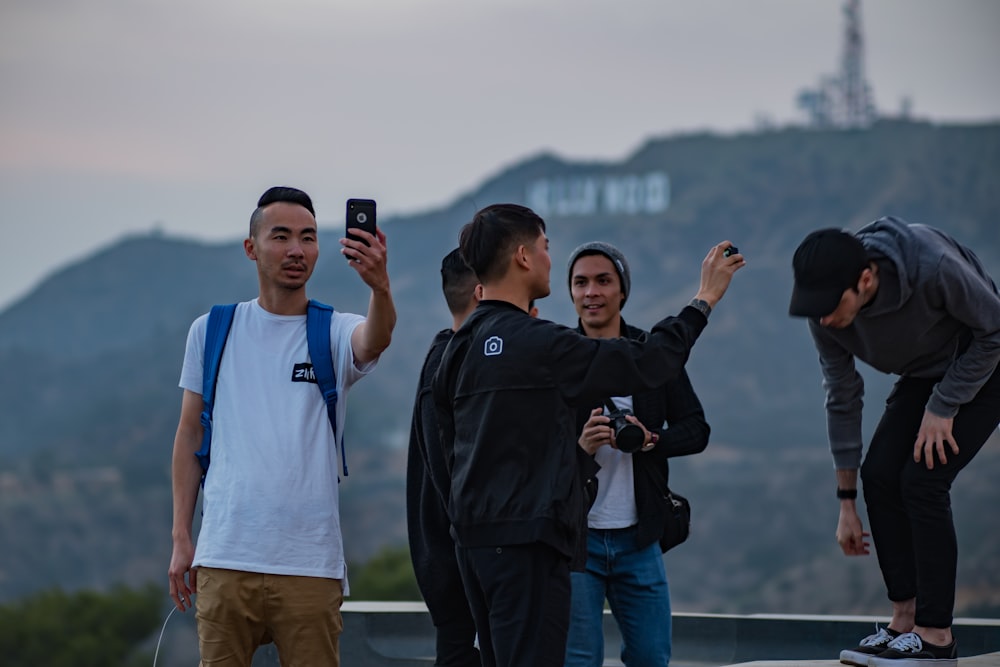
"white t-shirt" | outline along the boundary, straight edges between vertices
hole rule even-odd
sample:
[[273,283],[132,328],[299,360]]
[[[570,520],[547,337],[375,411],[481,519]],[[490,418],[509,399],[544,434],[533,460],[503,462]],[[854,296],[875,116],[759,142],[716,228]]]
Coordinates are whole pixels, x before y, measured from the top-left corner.
[[[340,458],[336,443],[341,441],[346,414],[346,389],[376,366],[374,361],[359,368],[355,365],[350,341],[353,330],[366,319],[359,315],[334,312],[331,324],[331,350],[338,383],[337,438],[332,432],[325,404],[316,383],[304,380],[303,364],[310,364],[306,334],[306,316],[281,316],[268,313],[255,300],[238,304],[223,355],[216,387],[210,467],[205,481],[202,523],[193,565],[262,573],[347,579],[339,517],[338,476]],[[202,395],[204,344],[208,315],[202,315],[190,327],[180,387]]]
[[[636,524],[638,520],[635,498],[632,454],[622,452],[609,444],[599,447],[595,453],[595,460],[601,467],[597,474],[598,484],[598,494],[588,514],[588,524],[589,528],[606,529],[625,528]],[[612,397],[612,401],[618,409],[632,409],[632,397]]]

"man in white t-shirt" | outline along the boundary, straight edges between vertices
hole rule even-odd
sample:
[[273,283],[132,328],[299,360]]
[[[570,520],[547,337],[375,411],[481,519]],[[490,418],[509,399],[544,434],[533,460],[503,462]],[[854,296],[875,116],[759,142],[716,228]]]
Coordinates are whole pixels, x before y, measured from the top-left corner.
[[[571,573],[571,611],[564,667],[599,667],[604,664],[603,609],[607,599],[623,639],[619,656],[626,667],[667,667],[672,653],[671,603],[661,544],[666,514],[670,509],[665,493],[669,476],[668,458],[702,452],[707,447],[710,431],[702,406],[684,369],[658,387],[628,396],[606,396],[600,404],[578,408],[579,444],[598,463],[596,498],[588,513],[587,556],[585,571]],[[583,244],[572,252],[568,263],[568,284],[579,319],[577,330],[590,338],[626,338],[642,341],[648,333],[625,322],[621,311],[630,293],[631,277],[628,261],[617,247],[597,241]],[[629,410],[626,420],[637,426],[630,440],[623,431],[616,433],[606,410]],[[694,306],[707,317],[710,311],[707,303]]]
[[173,551],[169,568],[170,593],[178,610],[196,606],[202,666],[249,666],[257,646],[274,641],[283,664],[339,665],[340,608],[347,588],[338,503],[338,446],[342,437],[348,388],[370,371],[389,344],[396,319],[386,265],[386,235],[356,230],[341,240],[341,252],[372,291],[367,316],[333,312],[330,347],[338,384],[337,433],[332,431],[323,397],[309,373],[296,372],[311,364],[306,337],[307,283],[319,256],[315,215],[310,196],[295,188],[273,187],[260,197],[243,250],[258,265],[259,297],[237,306],[219,370],[213,418],[211,466],[205,478],[202,526],[195,546],[191,528],[203,469],[195,455],[201,444],[202,381],[207,314],[197,318],[190,328],[180,384],[184,391],[173,453]]

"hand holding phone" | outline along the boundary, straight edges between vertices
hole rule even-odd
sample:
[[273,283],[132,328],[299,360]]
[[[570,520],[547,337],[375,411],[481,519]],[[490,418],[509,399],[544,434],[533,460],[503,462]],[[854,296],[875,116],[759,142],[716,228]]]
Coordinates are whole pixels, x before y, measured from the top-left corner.
[[352,229],[360,229],[376,236],[376,202],[371,199],[360,199],[352,198],[347,200],[345,229],[346,235],[360,241],[366,245],[371,245],[368,241],[355,234],[352,234]]

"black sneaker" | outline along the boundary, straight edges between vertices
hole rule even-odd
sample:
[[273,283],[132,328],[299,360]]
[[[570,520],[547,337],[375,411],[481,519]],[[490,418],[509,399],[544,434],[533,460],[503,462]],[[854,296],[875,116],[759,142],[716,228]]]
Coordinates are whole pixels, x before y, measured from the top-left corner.
[[840,653],[840,663],[862,667],[868,667],[870,658],[886,650],[891,641],[901,634],[889,628],[880,628],[876,622],[876,633],[868,636],[861,640],[856,648],[844,650]]
[[871,658],[868,663],[869,667],[957,667],[957,643],[954,639],[951,643],[945,646],[934,645],[924,641],[918,634],[910,632],[902,634],[890,642],[886,650]]

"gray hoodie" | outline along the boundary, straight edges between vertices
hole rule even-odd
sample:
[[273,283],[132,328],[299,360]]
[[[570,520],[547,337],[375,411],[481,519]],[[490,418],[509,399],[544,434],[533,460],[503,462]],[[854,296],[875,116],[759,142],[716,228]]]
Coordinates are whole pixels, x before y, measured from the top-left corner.
[[898,218],[884,217],[862,228],[856,233],[879,268],[879,291],[846,329],[831,329],[820,326],[817,320],[809,319],[809,327],[819,353],[824,380],[830,446],[837,469],[858,469],[862,451],[861,424],[863,381],[855,366],[855,357],[883,372],[922,378],[939,378],[926,407],[935,415],[954,418],[961,406],[972,400],[1000,362],[1000,292],[974,253],[939,230],[924,225],[908,224]]

